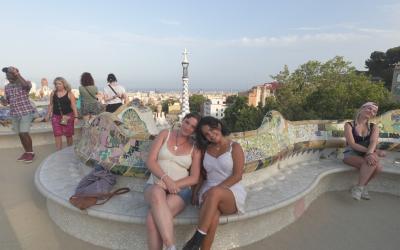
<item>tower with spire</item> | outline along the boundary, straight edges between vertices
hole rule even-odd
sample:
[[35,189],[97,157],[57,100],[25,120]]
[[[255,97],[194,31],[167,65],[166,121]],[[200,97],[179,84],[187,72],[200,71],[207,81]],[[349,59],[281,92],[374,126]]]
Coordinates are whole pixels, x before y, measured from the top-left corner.
[[189,91],[188,86],[189,82],[188,73],[188,68],[189,64],[187,56],[188,54],[187,50],[185,47],[183,54],[184,57],[182,62],[183,72],[182,78],[183,86],[181,98],[181,113],[179,116],[179,120],[181,121],[185,115],[189,113],[190,112],[189,103]]

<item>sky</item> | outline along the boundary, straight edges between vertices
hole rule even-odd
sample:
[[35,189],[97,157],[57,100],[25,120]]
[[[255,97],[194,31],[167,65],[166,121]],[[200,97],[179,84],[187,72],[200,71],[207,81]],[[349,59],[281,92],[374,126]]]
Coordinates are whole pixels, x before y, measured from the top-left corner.
[[2,31],[0,38],[0,67],[13,65],[19,68],[24,77],[38,83],[42,77],[47,77],[51,83],[56,76],[63,76],[75,87],[79,86],[80,75],[84,72],[91,72],[99,88],[105,86],[107,74],[112,72],[116,75],[120,84],[131,90],[158,90],[173,89],[178,90],[182,88],[182,52],[186,47],[189,52],[189,90],[245,90],[255,85],[271,81],[271,75],[276,75],[287,64],[290,72],[310,60],[326,61],[338,55],[343,57],[359,70],[365,70],[365,61],[373,51],[383,51],[400,45],[400,2],[383,0],[289,1],[224,0],[148,1],[101,0],[37,1],[0,1],[0,16]]

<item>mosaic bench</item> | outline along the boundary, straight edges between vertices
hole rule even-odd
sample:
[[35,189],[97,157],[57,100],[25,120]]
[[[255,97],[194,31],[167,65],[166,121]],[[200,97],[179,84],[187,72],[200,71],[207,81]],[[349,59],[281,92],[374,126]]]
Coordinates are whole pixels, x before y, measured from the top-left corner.
[[[248,191],[248,196],[245,214],[225,216],[221,217],[214,245],[214,249],[229,249],[249,244],[262,239],[281,229],[299,218],[313,200],[323,193],[329,191],[347,189],[357,181],[357,172],[341,163],[341,154],[344,143],[342,136],[343,122],[331,121],[314,121],[292,122],[284,120],[280,113],[272,112],[266,116],[261,127],[257,130],[233,134],[231,138],[243,144],[246,155],[245,175],[243,181]],[[115,198],[104,205],[92,208],[83,213],[70,205],[68,199],[79,181],[91,168],[85,165],[92,163],[94,159],[83,161],[81,155],[71,148],[67,148],[48,157],[37,170],[35,177],[36,186],[47,199],[47,207],[52,220],[66,232],[93,244],[115,249],[146,249],[146,238],[144,220],[148,209],[144,203],[142,190],[145,179],[145,171],[131,171],[136,177],[118,176],[118,187],[129,186],[133,191]],[[380,147],[390,150],[387,157],[382,159],[385,171],[371,182],[370,190],[400,195],[400,163],[397,151],[398,147],[397,124],[397,111],[392,111],[376,119],[381,129]],[[175,220],[177,243],[182,244],[191,236],[198,219],[198,209],[189,205]]]

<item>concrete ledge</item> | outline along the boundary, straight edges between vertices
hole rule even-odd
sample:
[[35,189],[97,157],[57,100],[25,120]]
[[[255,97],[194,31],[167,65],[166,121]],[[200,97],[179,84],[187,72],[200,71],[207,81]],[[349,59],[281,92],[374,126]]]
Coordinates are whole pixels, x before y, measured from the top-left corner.
[[[33,146],[37,146],[44,145],[54,144],[54,137],[52,128],[50,123],[33,123],[30,133],[32,140]],[[13,148],[22,147],[18,136],[11,128],[11,124],[10,127],[2,127],[0,130],[0,149],[9,148]],[[80,126],[75,126],[74,137],[76,138],[80,138],[81,130]]]
[[[319,151],[315,151],[286,158],[267,168],[245,175],[243,182],[248,191],[248,196],[245,214],[225,216],[220,218],[220,224],[214,244],[214,249],[229,249],[250,244],[260,240],[278,231],[298,219],[315,199],[324,192],[349,189],[357,180],[357,172],[343,164],[338,160],[319,160]],[[40,192],[47,198],[47,206],[52,220],[64,231],[76,237],[94,244],[114,249],[146,249],[145,225],[144,224],[147,207],[144,202],[142,191],[144,180],[136,178],[118,176],[118,187],[129,186],[133,191],[129,193],[115,197],[104,205],[92,208],[82,212],[69,204],[68,199],[72,194],[78,182],[90,169],[79,162],[75,156],[72,148],[67,148],[49,156],[36,171],[35,178],[35,183]],[[397,153],[389,152],[387,157],[382,160],[385,171],[369,184],[369,190],[388,193],[400,196],[400,168],[396,162]],[[198,210],[190,205],[175,219],[177,243],[179,247],[191,236],[198,219]]]

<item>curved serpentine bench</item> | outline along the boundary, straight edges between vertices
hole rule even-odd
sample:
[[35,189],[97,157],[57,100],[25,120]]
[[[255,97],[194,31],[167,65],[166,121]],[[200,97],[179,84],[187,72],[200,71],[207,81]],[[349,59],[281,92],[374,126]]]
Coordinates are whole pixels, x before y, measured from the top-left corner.
[[[357,176],[354,170],[333,159],[318,160],[319,151],[311,151],[302,154],[290,156],[271,166],[245,176],[244,182],[248,192],[246,214],[222,216],[214,245],[214,249],[229,249],[249,244],[262,239],[281,229],[299,218],[313,200],[326,191],[349,189],[356,181]],[[52,220],[66,232],[76,237],[94,244],[114,249],[146,249],[145,216],[148,210],[144,203],[142,190],[144,179],[133,183],[129,177],[119,176],[117,187],[129,186],[132,192],[114,198],[104,205],[91,208],[86,212],[82,212],[69,204],[68,198],[72,195],[77,184],[82,177],[92,169],[80,163],[74,154],[72,148],[67,148],[50,156],[42,163],[35,176],[35,183],[39,190],[47,199],[47,207]],[[389,152],[387,158],[383,159],[384,172],[372,181],[369,186],[371,191],[385,192],[400,196],[400,164],[395,163],[396,153]],[[198,219],[198,213],[197,208],[190,206],[175,219],[177,240],[178,244],[185,242],[192,234]]]
[[[213,247],[217,249],[229,249],[249,244],[262,239],[281,229],[301,216],[313,200],[326,191],[349,189],[357,180],[357,172],[343,164],[340,159],[344,143],[342,135],[343,122],[312,121],[294,122],[285,121],[279,114],[270,113],[258,130],[232,134],[232,139],[239,141],[245,150],[246,156],[245,174],[243,182],[248,192],[246,213],[220,217],[220,224]],[[96,206],[83,212],[70,205],[68,199],[73,193],[80,179],[92,169],[82,162],[82,156],[70,147],[49,156],[38,169],[35,175],[35,183],[40,192],[47,198],[47,206],[51,219],[66,232],[76,237],[100,246],[116,249],[146,249],[146,241],[145,218],[147,211],[142,192],[145,178],[118,176],[117,187],[130,187],[132,191],[126,194],[112,198],[109,202],[101,206]],[[380,147],[390,150],[387,157],[382,159],[383,173],[370,183],[369,188],[373,191],[384,192],[400,196],[400,156],[398,152],[399,144],[397,123],[399,111],[392,111],[379,118],[381,130]],[[198,220],[198,209],[189,205],[175,220],[178,247],[191,236]]]

